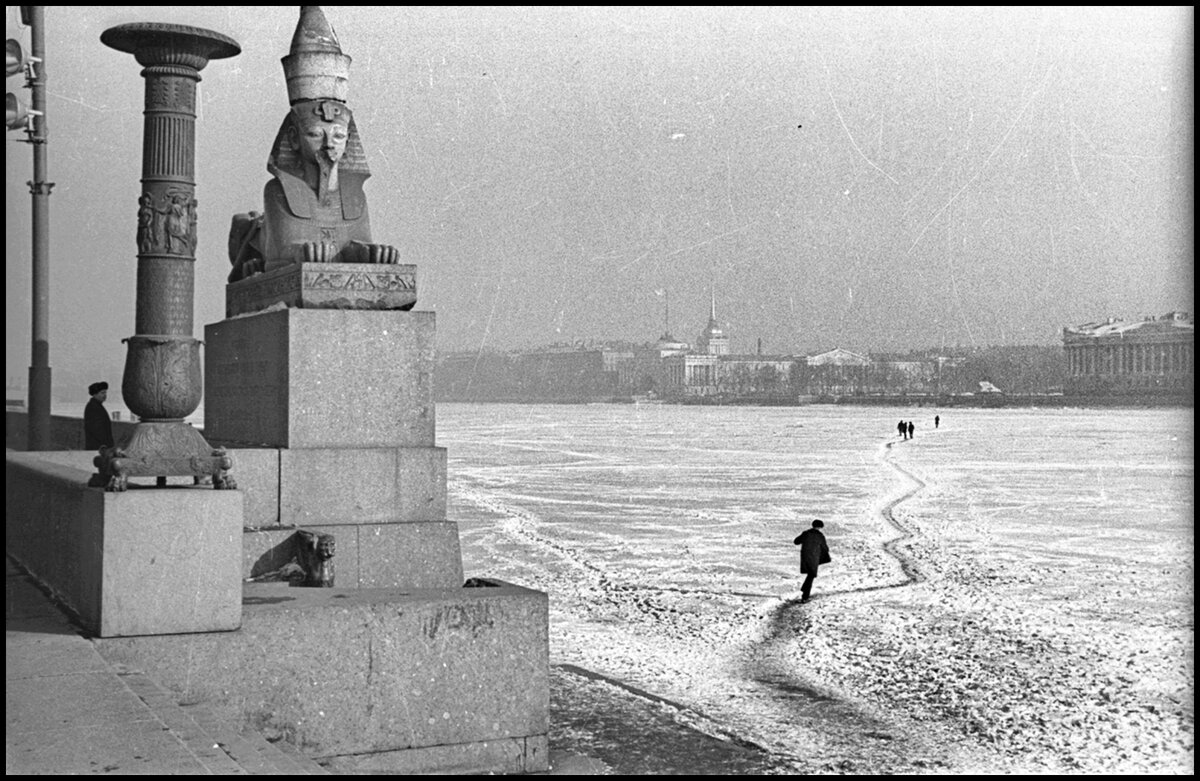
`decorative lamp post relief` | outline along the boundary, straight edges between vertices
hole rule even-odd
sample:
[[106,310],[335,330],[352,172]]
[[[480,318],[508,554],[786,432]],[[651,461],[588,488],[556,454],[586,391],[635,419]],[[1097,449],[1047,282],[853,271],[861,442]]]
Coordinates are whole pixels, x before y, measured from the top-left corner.
[[100,36],[104,45],[135,56],[145,80],[144,124],[141,192],[137,200],[137,276],[135,334],[124,341],[128,345],[122,388],[125,403],[141,422],[115,448],[103,448],[95,460],[99,473],[92,482],[114,491],[125,490],[128,476],[156,476],[161,487],[168,475],[192,475],[196,482],[209,475],[218,490],[237,487],[227,472],[233,463],[223,449],[213,448],[183,419],[198,409],[203,391],[199,340],[193,338],[194,265],[197,241],[197,200],[195,196],[195,153],[196,87],[209,60],[233,57],[242,51],[235,40],[216,32],[183,25],[152,23],[131,23],[110,28]]

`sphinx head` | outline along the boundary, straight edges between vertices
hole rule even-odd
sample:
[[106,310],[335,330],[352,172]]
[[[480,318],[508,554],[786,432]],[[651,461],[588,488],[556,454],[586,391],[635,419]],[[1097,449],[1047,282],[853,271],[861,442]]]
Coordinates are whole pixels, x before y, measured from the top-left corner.
[[350,137],[351,113],[349,108],[338,101],[326,100],[302,101],[292,107],[287,132],[288,143],[305,162],[318,165],[322,169],[335,169],[345,154]]

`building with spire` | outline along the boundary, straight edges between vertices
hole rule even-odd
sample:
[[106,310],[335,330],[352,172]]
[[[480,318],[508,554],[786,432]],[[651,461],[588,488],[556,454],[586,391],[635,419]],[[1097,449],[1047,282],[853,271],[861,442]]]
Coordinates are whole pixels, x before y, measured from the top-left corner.
[[711,293],[710,316],[707,324],[697,339],[697,352],[710,355],[729,355],[730,342],[729,338],[720,326],[716,318],[715,303],[715,289]]
[[[1176,313],[1140,324],[1100,323],[1066,330],[1064,337],[1071,378],[1056,346],[1025,346],[924,350],[893,354],[856,352],[840,348],[809,355],[768,352],[759,338],[752,352],[734,352],[730,330],[717,319],[715,295],[711,292],[707,322],[692,346],[671,336],[669,315],[665,315],[663,333],[654,343],[606,343],[588,346],[557,346],[493,356],[475,353],[444,357],[438,373],[438,390],[443,400],[626,400],[660,400],[687,403],[784,404],[877,399],[966,399],[977,395],[1051,398],[1064,392],[1086,395],[1101,384],[1163,389],[1142,395],[1165,398],[1169,388],[1178,396],[1191,393],[1192,319]],[[656,291],[666,311],[666,290]]]

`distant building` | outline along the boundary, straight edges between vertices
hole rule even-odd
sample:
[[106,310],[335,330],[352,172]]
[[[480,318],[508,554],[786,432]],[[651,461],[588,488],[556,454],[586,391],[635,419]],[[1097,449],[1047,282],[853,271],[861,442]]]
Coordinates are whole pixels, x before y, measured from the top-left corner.
[[809,366],[818,367],[822,366],[841,367],[864,367],[870,365],[871,359],[867,356],[840,348],[836,348],[827,352],[807,357],[806,361]]
[[701,353],[687,353],[668,357],[663,359],[666,384],[664,389],[668,395],[689,396],[704,396],[713,395],[718,392],[718,356]]
[[750,355],[722,355],[719,359],[718,385],[721,393],[731,396],[763,396],[774,397],[787,394],[794,388],[797,377],[797,365],[805,359],[786,355],[765,355],[761,353]]
[[517,358],[520,394],[523,398],[567,401],[606,400],[616,395],[618,383],[617,362],[609,350],[572,346],[552,346],[539,350],[522,353]]
[[867,392],[873,394],[914,394],[935,395],[940,392],[941,370],[945,362],[936,358],[921,360],[900,360],[886,359],[880,356],[873,356],[871,369],[868,380]]
[[807,357],[806,362],[806,376],[807,394],[815,396],[837,396],[860,395],[869,392],[872,362],[870,357],[839,348],[824,353]]
[[575,344],[571,345],[554,345],[535,350],[504,353],[453,353],[439,356],[434,379],[437,401],[608,401],[618,394],[620,367],[634,355],[633,351]]
[[767,404],[924,397],[935,398],[982,395],[1015,397],[1033,395],[1129,393],[1191,394],[1193,328],[1190,317],[1177,313],[1132,325],[1113,321],[1063,330],[1072,379],[1067,381],[1062,349],[1056,345],[955,348],[866,355],[839,348],[809,356],[764,354],[761,339],[754,354],[731,353],[729,332],[717,321],[714,296],[705,326],[698,335],[695,346],[675,339],[667,329],[655,343],[578,342],[500,353],[477,352],[439,355],[434,390],[439,401],[519,401],[564,402],[661,399],[685,402]]
[[727,355],[730,351],[730,338],[721,328],[716,318],[715,309],[715,290],[711,300],[710,316],[707,324],[697,339],[697,352],[710,355]]
[[690,345],[677,340],[668,333],[664,333],[655,343],[612,355],[613,365],[616,371],[618,388],[622,394],[639,396],[647,394],[662,395],[668,383],[664,362],[669,357],[686,354],[690,349]]
[[786,396],[794,377],[794,367],[799,359],[791,356],[769,356],[761,354],[761,340],[758,355],[734,355],[730,353],[730,336],[721,326],[716,317],[714,293],[707,324],[697,337],[695,348],[669,352],[662,349],[662,391],[667,397],[686,398],[721,396],[726,397],[755,397]]
[[482,352],[439,354],[434,379],[434,390],[437,401],[512,401],[519,395],[514,358],[508,354]]
[[709,321],[698,337],[694,351],[682,344],[683,350],[665,349],[676,345],[668,343],[664,346],[664,340],[671,338],[667,334],[657,343],[663,346],[659,353],[662,357],[662,392],[666,395],[676,397],[712,396],[717,394],[720,375],[719,357],[729,353],[729,337],[721,328],[715,317],[715,291],[711,300]]
[[691,351],[691,346],[687,343],[678,341],[668,333],[665,333],[653,344],[652,349],[658,358],[663,358],[676,355],[681,355]]
[[1063,328],[1063,341],[1067,371],[1064,394],[1081,396],[1192,395],[1194,391],[1194,322],[1190,315],[1180,312],[1172,312],[1160,317],[1152,317],[1136,322],[1127,322],[1111,318],[1103,322]]

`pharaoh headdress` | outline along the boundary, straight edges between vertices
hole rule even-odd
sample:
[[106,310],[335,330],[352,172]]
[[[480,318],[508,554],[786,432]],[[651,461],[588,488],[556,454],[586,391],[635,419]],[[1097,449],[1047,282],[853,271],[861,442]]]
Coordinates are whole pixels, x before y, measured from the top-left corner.
[[350,57],[342,52],[335,32],[318,6],[303,6],[291,45],[291,52],[282,59],[291,111],[284,119],[278,132],[268,160],[268,170],[296,171],[300,165],[299,151],[289,141],[287,129],[303,112],[344,112],[349,115],[348,138],[345,152],[338,165],[339,174],[354,174],[364,179],[371,175],[353,115],[346,103],[348,93]]

